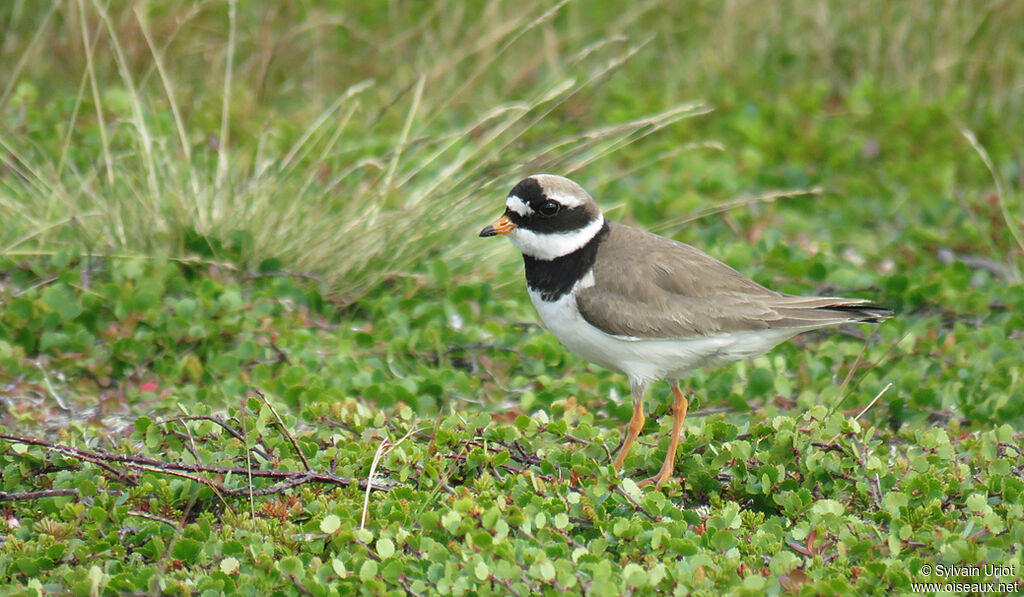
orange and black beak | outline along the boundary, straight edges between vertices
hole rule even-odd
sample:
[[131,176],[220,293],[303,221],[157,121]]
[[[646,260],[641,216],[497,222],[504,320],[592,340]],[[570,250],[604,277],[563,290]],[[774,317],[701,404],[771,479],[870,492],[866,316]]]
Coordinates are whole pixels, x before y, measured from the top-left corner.
[[516,226],[507,215],[504,215],[492,224],[485,227],[479,234],[480,237],[489,237],[499,235],[504,235],[509,233],[516,228]]

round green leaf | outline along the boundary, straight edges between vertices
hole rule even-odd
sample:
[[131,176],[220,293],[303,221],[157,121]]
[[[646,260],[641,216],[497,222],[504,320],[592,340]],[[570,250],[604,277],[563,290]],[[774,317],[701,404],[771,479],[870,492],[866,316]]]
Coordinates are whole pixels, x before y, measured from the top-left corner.
[[336,514],[330,514],[323,518],[320,524],[320,531],[327,534],[333,534],[341,527],[341,519]]
[[393,540],[387,537],[383,537],[378,540],[376,546],[378,555],[383,559],[391,557],[395,552],[395,546]]

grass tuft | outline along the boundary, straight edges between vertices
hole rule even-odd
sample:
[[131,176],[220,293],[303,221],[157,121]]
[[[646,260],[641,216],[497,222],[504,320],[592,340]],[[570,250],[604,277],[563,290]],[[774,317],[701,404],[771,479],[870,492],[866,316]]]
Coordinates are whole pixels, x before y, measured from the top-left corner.
[[[236,2],[227,3],[227,39],[223,48],[221,115],[216,135],[206,135],[180,108],[195,96],[182,90],[183,66],[168,67],[167,47],[189,33],[180,29],[164,40],[153,36],[152,17],[138,7],[114,17],[101,7],[78,1],[76,8],[88,93],[81,88],[65,126],[69,134],[56,155],[13,138],[2,139],[6,165],[19,176],[3,179],[8,217],[4,240],[21,235],[9,248],[44,251],[86,243],[98,254],[159,254],[182,258],[194,253],[252,270],[270,258],[288,270],[318,275],[331,291],[351,301],[381,282],[408,272],[425,259],[441,257],[459,267],[476,226],[496,210],[505,187],[533,169],[572,172],[604,159],[621,148],[686,118],[707,112],[700,104],[687,103],[623,123],[543,136],[535,130],[581,94],[592,93],[643,48],[620,35],[593,45],[585,52],[546,68],[538,64],[509,99],[487,94],[462,122],[447,118],[454,102],[475,102],[481,88],[494,85],[489,73],[505,68],[501,58],[536,43],[537,30],[557,17],[562,5],[524,11],[511,20],[494,18],[480,22],[471,40],[433,36],[437,14],[431,12],[405,23],[393,40],[407,39],[448,60],[401,75],[384,73],[347,87],[295,134],[289,147],[263,125],[245,126],[257,136],[235,142],[244,132],[235,132],[241,83],[236,81],[235,55],[252,40],[236,39]],[[75,151],[85,142],[94,118],[100,143],[98,163]],[[56,35],[64,26],[43,18],[34,38]],[[148,67],[140,69],[138,48],[140,40],[149,54]],[[38,46],[29,43],[21,57],[26,62]],[[128,19],[135,22],[126,32],[113,24]],[[148,70],[156,71],[159,84],[150,81]],[[195,33],[191,43],[210,42]]]

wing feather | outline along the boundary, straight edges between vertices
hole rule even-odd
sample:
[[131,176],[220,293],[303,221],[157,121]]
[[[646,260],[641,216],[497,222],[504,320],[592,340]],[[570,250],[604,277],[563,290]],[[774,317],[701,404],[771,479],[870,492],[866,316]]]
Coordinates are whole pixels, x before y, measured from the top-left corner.
[[747,278],[732,268],[691,246],[610,221],[610,230],[599,248],[594,268],[594,285],[576,291],[577,306],[585,320],[611,335],[647,339],[679,339],[733,332],[784,328],[804,330],[850,322],[879,321],[890,315],[892,311],[872,305],[867,300],[829,297],[803,297],[784,294],[766,288]]

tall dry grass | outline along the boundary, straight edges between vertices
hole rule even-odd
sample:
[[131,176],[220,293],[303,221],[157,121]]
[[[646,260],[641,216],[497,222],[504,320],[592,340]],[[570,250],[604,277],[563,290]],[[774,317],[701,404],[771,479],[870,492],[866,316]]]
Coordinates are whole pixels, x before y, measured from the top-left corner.
[[192,3],[65,0],[46,4],[15,0],[0,11],[0,218],[0,255],[23,256],[71,250],[113,255],[189,255],[205,242],[209,258],[247,269],[268,257],[279,257],[287,269],[318,274],[336,291],[353,298],[387,277],[407,273],[429,256],[470,268],[494,246],[466,248],[479,225],[498,209],[504,190],[529,171],[601,171],[603,179],[626,167],[606,158],[642,138],[709,109],[699,98],[824,71],[838,89],[869,77],[878,84],[939,94],[962,94],[967,114],[1024,114],[1021,48],[1012,41],[1023,10],[1018,3],[761,2],[642,2],[623,10],[619,3],[517,2],[464,3],[453,1],[286,5],[224,1]]

